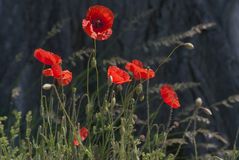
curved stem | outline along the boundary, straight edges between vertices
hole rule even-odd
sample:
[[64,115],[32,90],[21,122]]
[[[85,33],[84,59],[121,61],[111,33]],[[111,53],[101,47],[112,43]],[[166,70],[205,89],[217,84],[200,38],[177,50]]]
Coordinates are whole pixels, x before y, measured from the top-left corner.
[[168,61],[168,60],[178,48],[184,45],[184,43],[177,45],[169,54],[164,60],[160,63],[155,71],[155,74],[161,66]]
[[[194,118],[194,127],[193,136],[194,148],[195,156],[195,160],[198,160],[198,155],[197,148],[196,135],[197,134],[196,131],[196,124],[197,120],[196,117],[197,113],[196,113],[193,118]],[[198,112],[198,110],[197,108],[195,112]]]
[[[191,125],[193,120],[195,119],[193,118],[191,118],[189,121],[189,122],[184,132],[182,139],[185,139],[186,135],[186,133],[189,129]],[[182,145],[183,144],[180,144],[175,154],[174,158],[176,158],[178,155],[181,149]],[[197,108],[196,108],[193,113],[193,116],[192,117],[196,117],[197,115]]]

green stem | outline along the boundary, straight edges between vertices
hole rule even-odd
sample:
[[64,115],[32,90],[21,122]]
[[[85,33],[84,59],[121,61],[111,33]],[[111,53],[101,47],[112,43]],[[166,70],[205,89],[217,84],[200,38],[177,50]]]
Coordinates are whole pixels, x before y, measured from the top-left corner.
[[[96,73],[97,88],[97,97],[98,101],[97,99],[98,102],[98,106],[100,106],[100,102],[99,91],[99,73],[98,68],[96,63],[95,69]],[[96,61],[96,57],[97,49],[96,40],[94,40],[94,44],[95,54],[94,55]]]
[[69,122],[74,129],[74,125],[71,120],[68,114],[65,109],[64,104],[61,99],[59,94],[55,85],[53,85],[53,87],[57,96],[58,100],[60,104],[61,108],[66,116]]
[[150,144],[150,133],[151,135],[150,130],[150,111],[149,96],[149,80],[147,80],[146,96],[147,110],[147,140],[149,153],[151,151]]
[[196,123],[197,121],[196,116],[198,111],[198,107],[195,112],[196,112],[196,113],[193,118],[194,118],[194,128],[193,135],[194,133],[193,137],[194,145],[195,156],[195,160],[198,160],[198,155],[197,148],[196,135]]
[[168,135],[170,131],[170,125],[172,120],[173,108],[170,108],[170,110],[168,122],[166,128],[165,137],[164,138],[163,147],[162,147],[164,150],[166,154],[166,147],[167,149],[166,145],[167,147],[166,143]]
[[184,45],[183,43],[178,45],[169,53],[169,55],[160,63],[155,71],[155,74],[161,66],[168,61],[168,60],[178,48]]
[[[191,125],[193,120],[195,119],[193,118],[191,118],[189,121],[189,122],[184,132],[182,139],[185,139],[186,135],[186,131],[187,133]],[[180,151],[183,144],[180,144],[176,152],[174,157],[176,158],[178,155]],[[196,117],[197,115],[197,108],[196,108],[193,113],[193,116],[192,117]]]
[[91,53],[88,60],[87,65],[87,93],[88,97],[87,95],[88,100],[88,104],[90,102],[90,98],[89,87],[89,76],[90,64],[91,58],[93,53]]

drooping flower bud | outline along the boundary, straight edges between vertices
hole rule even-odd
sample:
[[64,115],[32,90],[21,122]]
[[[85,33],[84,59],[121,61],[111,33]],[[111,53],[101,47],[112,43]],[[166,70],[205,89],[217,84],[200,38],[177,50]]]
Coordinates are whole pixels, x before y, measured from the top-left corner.
[[199,96],[195,101],[196,108],[197,107],[201,107],[203,102],[201,98]]
[[212,114],[211,110],[207,108],[203,107],[199,108],[202,109],[206,114],[211,116]]
[[50,90],[52,88],[52,84],[49,84],[47,83],[43,85],[42,88],[42,89],[46,90]]
[[141,94],[139,98],[140,101],[142,102],[144,99],[145,98],[143,94]]
[[113,82],[113,77],[111,76],[109,76],[108,81],[108,86],[111,86]]
[[116,98],[114,96],[111,100],[111,106],[114,107],[116,103]]
[[191,43],[184,43],[184,45],[183,43],[184,47],[191,50],[192,49],[194,49],[194,45]]

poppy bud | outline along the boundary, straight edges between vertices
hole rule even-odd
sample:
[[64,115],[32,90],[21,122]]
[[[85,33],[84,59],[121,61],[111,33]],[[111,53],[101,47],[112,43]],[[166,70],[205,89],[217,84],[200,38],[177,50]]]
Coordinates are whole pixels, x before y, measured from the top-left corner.
[[42,88],[42,89],[46,90],[50,90],[52,88],[52,84],[49,84],[47,83],[43,85]]
[[111,76],[109,76],[108,81],[108,86],[111,86],[113,82],[113,77]]
[[94,68],[97,66],[97,62],[94,56],[91,61],[91,67]]
[[92,104],[88,103],[86,107],[86,114],[89,115],[92,113],[93,108]]
[[99,112],[100,113],[96,113],[96,115],[95,115],[97,120],[100,120],[102,118],[102,114]]
[[212,114],[211,110],[207,108],[203,107],[199,108],[202,109],[206,114],[211,116]]
[[145,135],[143,135],[143,134],[139,136],[140,141],[144,142],[146,140]]
[[124,134],[125,132],[126,131],[124,126],[122,126],[121,129],[121,134]]
[[93,126],[93,134],[96,135],[97,134],[97,130],[96,126]]
[[143,86],[142,83],[139,83],[136,88],[136,94],[139,95],[141,94],[143,90]]
[[199,96],[195,101],[196,108],[197,107],[201,107],[203,102],[201,98]]
[[141,102],[143,101],[145,97],[144,96],[143,94],[142,94],[139,99]]
[[130,102],[133,106],[135,103],[135,99],[133,98],[131,98]]
[[75,86],[73,89],[72,87],[72,92],[75,93],[76,93],[77,88],[76,90]]
[[122,91],[123,89],[122,85],[117,85],[117,89],[118,91]]
[[190,49],[194,49],[194,45],[191,43],[185,43],[183,44],[185,48]]
[[114,107],[116,103],[116,98],[114,96],[111,100],[111,106]]

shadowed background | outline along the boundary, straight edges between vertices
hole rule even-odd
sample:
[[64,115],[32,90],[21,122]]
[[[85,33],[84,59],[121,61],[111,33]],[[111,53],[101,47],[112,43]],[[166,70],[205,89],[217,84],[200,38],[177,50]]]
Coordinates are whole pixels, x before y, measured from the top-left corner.
[[[119,1],[101,0],[97,1],[77,0],[63,1],[65,0],[50,0],[46,1],[42,0],[35,1],[27,0],[20,1],[14,0],[9,1],[5,0],[0,0],[0,17],[1,21],[0,30],[0,49],[1,53],[0,64],[0,111],[1,115],[10,113],[12,109],[16,108],[24,112],[30,109],[39,110],[40,77],[42,65],[33,58],[33,50],[40,47],[61,55],[65,62],[65,67],[70,67],[73,71],[73,75],[77,75],[83,72],[86,67],[87,56],[86,56],[74,62],[71,57],[86,48],[93,47],[93,42],[84,32],[81,26],[81,22],[89,6],[96,3],[105,5],[113,10],[115,14],[115,22],[113,28],[113,35],[109,40],[101,42],[97,42],[97,56],[99,60],[99,66],[103,66],[102,59],[108,59],[113,56],[119,56],[124,59],[131,60],[135,58],[142,60],[152,68],[155,69],[161,58],[166,57],[171,50],[176,46],[178,40],[185,42],[191,42],[195,45],[195,50],[178,49],[169,62],[160,68],[158,75],[153,81],[155,83],[197,82],[201,85],[179,93],[182,105],[182,107],[190,107],[194,102],[195,98],[202,97],[205,106],[210,106],[219,101],[225,102],[217,111],[212,109],[216,114],[212,115],[213,122],[212,129],[221,133],[232,143],[234,142],[237,129],[239,126],[239,115],[238,102],[238,96],[234,96],[232,109],[228,101],[222,101],[232,95],[237,95],[239,91],[239,65],[238,61],[239,49],[238,45],[239,41],[239,1],[233,0],[217,0],[216,4],[214,0],[123,0]],[[84,82],[80,83],[76,82],[78,90],[82,91],[84,89]],[[102,81],[106,79],[105,64],[101,72]],[[210,27],[201,26],[198,30],[192,27],[200,24],[208,24]],[[195,34],[192,38],[190,34],[184,33],[189,30]],[[162,112],[168,113],[168,108],[163,107]],[[167,38],[162,38],[167,36],[173,43],[167,43]],[[178,39],[177,34],[180,33],[185,35]],[[176,37],[169,37],[172,33]]]

